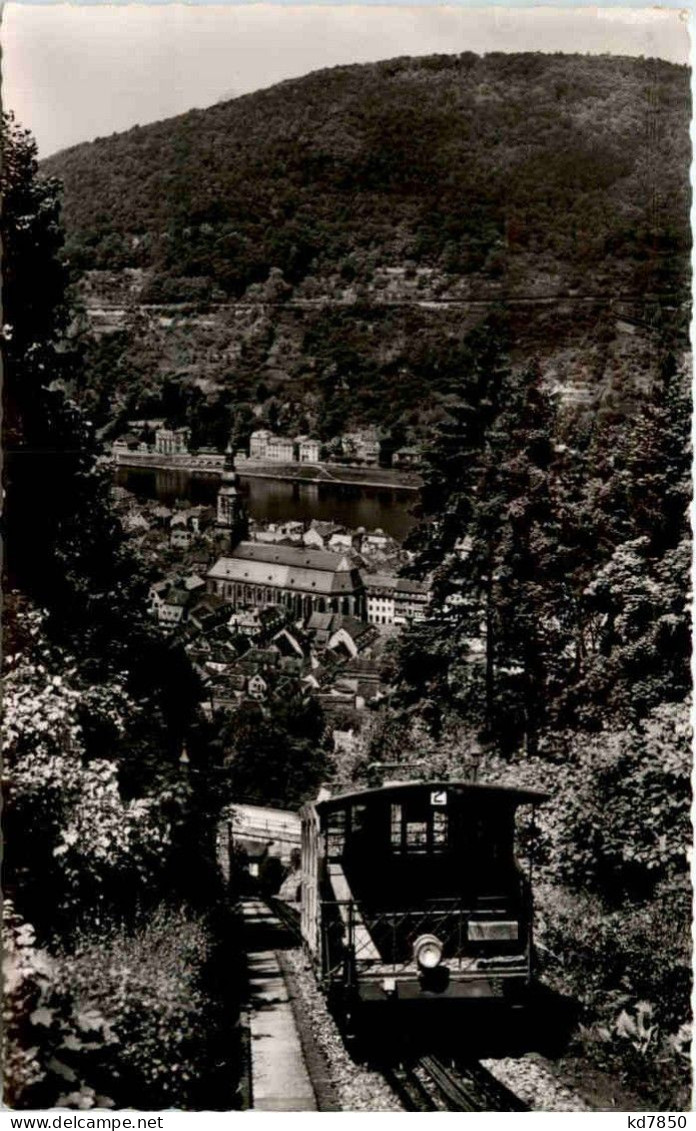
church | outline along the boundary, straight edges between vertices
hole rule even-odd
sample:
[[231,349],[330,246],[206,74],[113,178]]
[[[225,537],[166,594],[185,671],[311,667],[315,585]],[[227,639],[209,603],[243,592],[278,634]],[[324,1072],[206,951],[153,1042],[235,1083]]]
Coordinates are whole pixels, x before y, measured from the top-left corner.
[[365,595],[362,579],[358,570],[346,555],[292,546],[271,545],[247,541],[248,523],[231,446],[226,451],[222,481],[217,498],[217,527],[229,537],[229,550],[218,559],[209,571],[206,578],[207,590],[233,603],[236,609],[280,605],[288,608],[296,619],[309,617],[313,612],[333,612],[360,618],[365,616]]

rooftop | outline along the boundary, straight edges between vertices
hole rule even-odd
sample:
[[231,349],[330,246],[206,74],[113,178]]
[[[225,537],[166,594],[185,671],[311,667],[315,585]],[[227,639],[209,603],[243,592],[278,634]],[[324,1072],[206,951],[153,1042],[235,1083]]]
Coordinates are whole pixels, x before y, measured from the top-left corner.
[[219,558],[207,575],[213,580],[232,581],[257,585],[269,585],[286,590],[328,594],[352,593],[362,586],[358,572],[344,555],[292,546],[243,542],[229,554]]

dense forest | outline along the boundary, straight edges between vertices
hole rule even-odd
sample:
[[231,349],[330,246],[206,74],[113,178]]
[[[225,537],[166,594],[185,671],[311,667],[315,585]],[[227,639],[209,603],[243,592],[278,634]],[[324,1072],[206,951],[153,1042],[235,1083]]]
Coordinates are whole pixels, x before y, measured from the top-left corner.
[[560,441],[556,407],[544,389],[538,364],[510,366],[503,319],[479,337],[479,351],[461,374],[458,394],[427,452],[422,522],[412,536],[413,573],[433,578],[435,597],[428,619],[404,632],[396,645],[396,694],[376,728],[361,774],[370,759],[397,760],[415,749],[435,776],[469,776],[546,787],[551,798],[540,810],[536,845],[538,940],[545,979],[582,1004],[583,1021],[573,1041],[577,1052],[617,1074],[655,1104],[687,1104],[691,977],[690,792],[691,756],[691,605],[690,601],[691,361],[662,348],[654,381],[631,420],[598,414],[590,427]]
[[[269,422],[330,438],[345,420],[395,430],[397,441],[421,439],[445,413],[458,367],[466,360],[467,336],[494,305],[504,305],[513,323],[515,357],[523,363],[538,352],[546,381],[592,409],[607,396],[629,411],[636,384],[654,377],[653,334],[682,334],[689,250],[689,79],[687,69],[656,60],[528,54],[464,54],[334,68],[200,111],[72,148],[45,161],[42,169],[64,181],[65,252],[86,307],[83,385],[76,391],[98,426],[159,411],[192,426],[199,444],[219,442],[215,420],[230,417],[238,405],[264,405]],[[426,388],[430,420],[420,421]]]
[[342,272],[347,279],[364,279],[375,253],[381,263],[400,265],[409,260],[463,275],[475,273],[522,288],[543,258],[550,274],[561,271],[565,285],[587,289],[587,271],[593,271],[592,290],[614,285],[641,293],[676,288],[687,270],[689,192],[687,172],[689,98],[687,70],[657,60],[494,54],[483,57],[466,54],[335,68],[213,107],[68,150],[45,162],[46,170],[64,180],[68,254],[78,268],[152,267],[162,287],[179,279],[178,297],[190,298],[186,280],[195,277],[239,297],[250,283],[265,281],[272,266],[280,269],[291,286],[309,276]]

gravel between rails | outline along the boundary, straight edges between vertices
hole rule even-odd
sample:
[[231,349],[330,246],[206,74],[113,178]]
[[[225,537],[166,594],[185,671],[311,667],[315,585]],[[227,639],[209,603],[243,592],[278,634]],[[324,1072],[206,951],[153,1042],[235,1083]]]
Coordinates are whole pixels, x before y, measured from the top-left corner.
[[343,1111],[383,1112],[388,1111],[404,1111],[397,1099],[380,1074],[354,1062],[346,1050],[340,1033],[316,985],[313,974],[299,949],[284,951],[284,957],[294,976],[295,986],[305,1018],[326,1059],[331,1080]]
[[519,1058],[486,1059],[481,1061],[482,1066],[526,1103],[535,1111],[588,1111],[595,1110],[575,1091],[561,1083],[543,1060],[535,1054],[528,1054]]

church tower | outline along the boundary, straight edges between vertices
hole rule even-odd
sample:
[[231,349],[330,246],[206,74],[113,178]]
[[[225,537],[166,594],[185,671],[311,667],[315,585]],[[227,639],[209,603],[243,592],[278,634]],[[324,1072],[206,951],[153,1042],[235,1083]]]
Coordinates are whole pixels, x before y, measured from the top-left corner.
[[248,523],[246,511],[240,489],[239,479],[235,467],[232,443],[230,442],[226,449],[222,480],[217,496],[217,517],[216,524],[218,529],[226,531],[229,535],[230,549],[233,549],[236,544],[248,536]]

